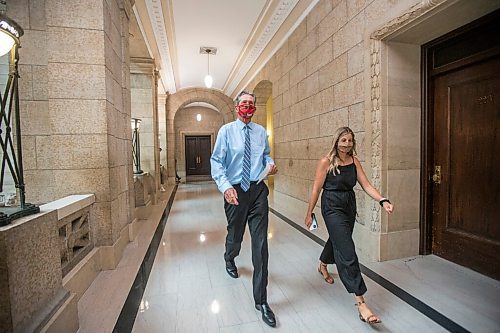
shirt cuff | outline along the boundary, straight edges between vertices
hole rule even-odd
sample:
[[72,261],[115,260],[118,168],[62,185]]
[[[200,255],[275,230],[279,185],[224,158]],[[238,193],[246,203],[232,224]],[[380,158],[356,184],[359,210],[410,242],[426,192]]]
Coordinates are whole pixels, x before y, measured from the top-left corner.
[[223,194],[224,194],[226,190],[233,187],[227,180],[226,182],[225,182],[219,186],[219,191]]

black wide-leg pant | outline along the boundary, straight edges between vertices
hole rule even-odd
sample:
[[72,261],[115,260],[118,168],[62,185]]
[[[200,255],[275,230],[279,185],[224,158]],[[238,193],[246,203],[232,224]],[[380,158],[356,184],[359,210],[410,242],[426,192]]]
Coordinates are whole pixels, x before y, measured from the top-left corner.
[[267,302],[268,266],[268,245],[267,241],[268,221],[268,198],[269,191],[266,184],[263,182],[256,184],[252,182],[248,191],[243,193],[239,185],[233,185],[238,195],[239,205],[232,205],[224,201],[224,207],[226,216],[228,223],[224,257],[225,261],[234,260],[239,254],[247,222],[251,236],[252,260],[254,269],[253,276],[253,292],[255,303],[260,304]]
[[[349,293],[353,293],[357,296],[361,296],[366,293],[367,289],[361,274],[358,258],[355,251],[355,246],[352,237],[355,222],[356,208],[354,193],[346,192],[337,193],[330,191],[324,191],[322,198],[322,212],[328,232],[329,237],[320,256],[321,263],[330,264],[336,264],[341,281]],[[345,203],[339,206],[341,202]]]

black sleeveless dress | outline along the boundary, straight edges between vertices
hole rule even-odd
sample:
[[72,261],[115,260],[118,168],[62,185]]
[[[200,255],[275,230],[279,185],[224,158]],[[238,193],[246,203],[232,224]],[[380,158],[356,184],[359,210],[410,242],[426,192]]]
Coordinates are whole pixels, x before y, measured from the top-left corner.
[[342,215],[346,219],[354,223],[356,214],[356,201],[355,194],[353,189],[357,181],[357,173],[355,164],[354,163],[344,166],[339,166],[340,173],[336,173],[336,176],[331,172],[328,173],[323,186],[323,191],[321,201],[321,207],[323,216],[333,215],[331,214]]
[[362,296],[367,290],[361,274],[352,236],[356,215],[356,201],[355,194],[353,189],[357,181],[357,172],[354,162],[351,164],[339,167],[340,172],[335,175],[330,171],[326,177],[321,198],[321,210],[329,234],[329,238],[326,243],[320,258],[323,263],[331,264],[335,263],[341,280],[349,293],[354,293],[358,296]]

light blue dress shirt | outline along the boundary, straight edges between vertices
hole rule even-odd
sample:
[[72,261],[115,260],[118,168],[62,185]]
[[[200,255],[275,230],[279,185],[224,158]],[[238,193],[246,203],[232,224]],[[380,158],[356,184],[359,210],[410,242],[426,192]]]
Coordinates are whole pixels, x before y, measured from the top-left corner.
[[[245,123],[238,119],[221,127],[219,131],[211,158],[211,174],[218,187],[219,191],[223,193],[234,185],[240,183],[243,164],[245,135],[244,129]],[[248,125],[250,129],[251,157],[251,162],[250,181],[257,181],[260,174],[268,163],[275,164],[270,155],[270,149],[265,128],[258,124],[251,122]]]

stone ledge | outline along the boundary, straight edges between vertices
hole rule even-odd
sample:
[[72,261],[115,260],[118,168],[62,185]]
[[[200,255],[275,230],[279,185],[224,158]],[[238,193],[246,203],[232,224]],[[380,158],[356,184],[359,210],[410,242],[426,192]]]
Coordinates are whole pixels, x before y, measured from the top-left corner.
[[52,210],[57,210],[57,216],[59,220],[71,214],[91,205],[95,202],[95,194],[86,194],[84,195],[71,195],[46,204],[40,206],[40,212],[46,212]]

